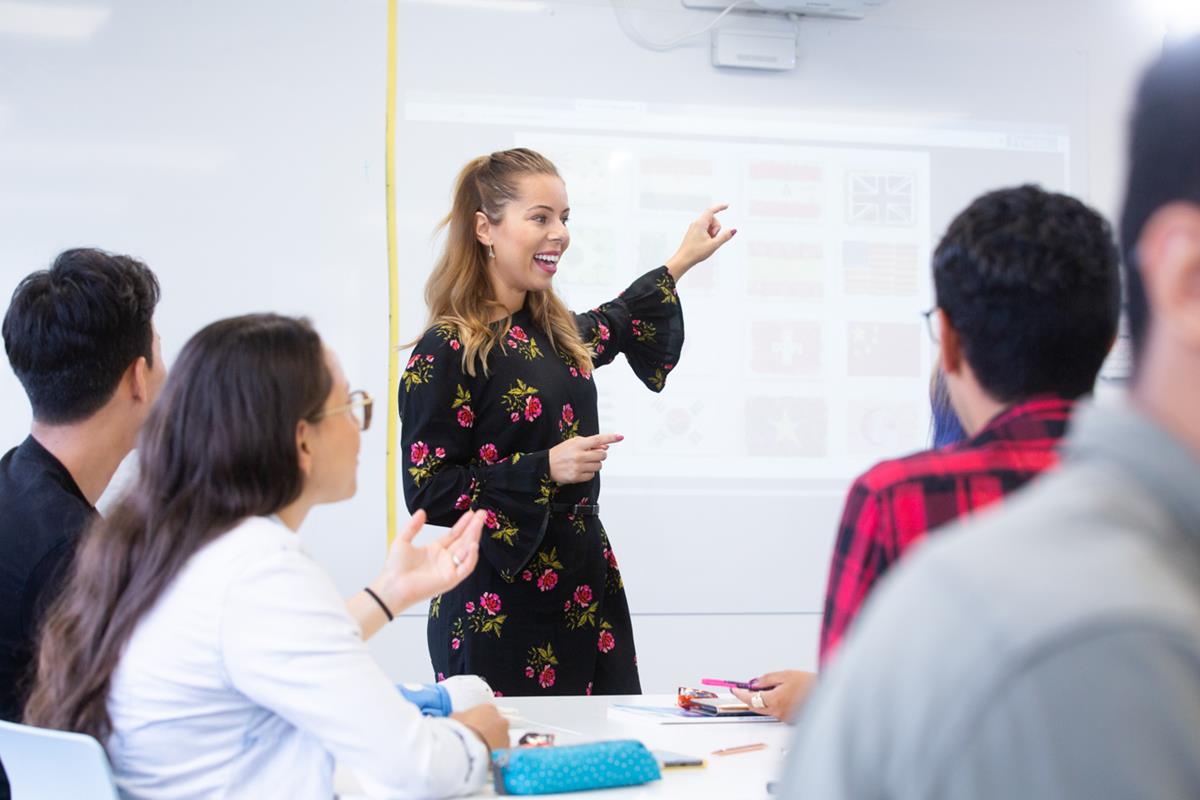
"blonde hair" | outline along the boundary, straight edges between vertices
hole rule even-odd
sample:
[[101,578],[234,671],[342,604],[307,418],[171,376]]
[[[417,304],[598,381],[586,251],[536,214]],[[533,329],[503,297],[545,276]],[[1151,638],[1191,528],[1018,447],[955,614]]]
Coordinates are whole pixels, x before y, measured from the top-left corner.
[[[477,360],[488,375],[487,358],[495,346],[504,347],[503,340],[511,325],[511,314],[494,296],[488,273],[488,257],[484,246],[475,237],[475,214],[482,211],[494,225],[502,220],[505,208],[517,195],[517,182],[520,177],[531,174],[559,175],[553,163],[537,152],[524,148],[516,148],[473,159],[459,173],[455,186],[452,209],[437,227],[447,229],[446,244],[425,286],[425,298],[429,311],[428,327],[445,324],[456,326],[462,346],[463,371],[474,378]],[[527,302],[534,321],[546,334],[554,350],[567,361],[587,373],[593,369],[592,353],[584,344],[577,329],[574,316],[552,289],[528,292]],[[497,327],[488,323],[503,314],[503,323]]]

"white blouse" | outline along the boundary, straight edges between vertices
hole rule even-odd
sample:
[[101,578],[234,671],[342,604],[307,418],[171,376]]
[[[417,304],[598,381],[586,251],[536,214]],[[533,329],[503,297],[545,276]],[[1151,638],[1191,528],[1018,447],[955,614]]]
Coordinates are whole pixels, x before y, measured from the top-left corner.
[[399,694],[362,642],[361,633],[327,574],[301,548],[298,536],[276,521],[251,517],[197,552],[136,628],[114,675],[108,705],[114,728],[107,745],[119,789],[127,798],[272,798],[330,800],[334,760],[351,769],[369,794],[381,797],[448,797],[478,790],[488,774],[488,752],[473,732],[453,720],[425,718]]

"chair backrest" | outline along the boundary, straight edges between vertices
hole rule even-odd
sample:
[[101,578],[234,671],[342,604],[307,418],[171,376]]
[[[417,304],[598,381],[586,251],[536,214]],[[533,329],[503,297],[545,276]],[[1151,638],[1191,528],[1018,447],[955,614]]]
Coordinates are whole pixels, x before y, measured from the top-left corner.
[[7,774],[13,798],[71,798],[75,800],[117,800],[118,796],[113,781],[107,756],[101,745],[93,738],[84,734],[64,732],[0,721],[0,759]]

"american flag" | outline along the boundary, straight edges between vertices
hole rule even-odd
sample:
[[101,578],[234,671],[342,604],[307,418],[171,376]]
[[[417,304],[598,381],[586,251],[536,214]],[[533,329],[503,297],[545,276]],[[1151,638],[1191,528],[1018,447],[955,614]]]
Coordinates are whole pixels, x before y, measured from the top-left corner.
[[847,241],[842,244],[843,270],[846,292],[852,295],[891,296],[912,296],[918,293],[918,246],[910,243],[882,243],[859,241]]

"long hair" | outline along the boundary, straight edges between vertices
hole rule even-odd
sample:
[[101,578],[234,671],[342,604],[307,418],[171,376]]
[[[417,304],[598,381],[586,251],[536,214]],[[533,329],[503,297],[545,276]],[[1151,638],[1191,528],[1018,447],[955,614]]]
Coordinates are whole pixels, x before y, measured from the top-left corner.
[[24,712],[27,724],[86,733],[104,742],[113,728],[107,705],[112,678],[123,648],[137,627],[192,555],[248,517],[272,514],[297,499],[304,485],[295,440],[300,420],[316,421],[332,386],[320,338],[307,321],[274,315],[251,315],[218,321],[201,330],[185,345],[138,440],[140,474],[106,519],[97,522],[81,541],[67,586],[47,616],[40,640],[35,685]]
[[[473,159],[459,173],[455,186],[452,209],[438,226],[448,231],[445,246],[426,285],[425,297],[429,312],[428,326],[450,324],[456,326],[462,345],[463,370],[473,377],[476,373],[476,360],[488,374],[487,359],[493,348],[502,343],[512,321],[507,309],[494,296],[488,273],[488,255],[475,235],[475,214],[482,211],[494,225],[502,221],[506,206],[517,196],[519,178],[533,174],[559,175],[553,163],[537,152],[524,148],[516,148]],[[554,350],[585,372],[592,371],[592,355],[581,339],[573,316],[553,289],[528,293],[527,303],[534,320],[547,336]],[[497,318],[504,320],[497,326],[488,323]]]
[[931,375],[930,384],[931,430],[930,434],[932,447],[938,449],[960,442],[968,438],[951,401],[944,371],[938,358]]

